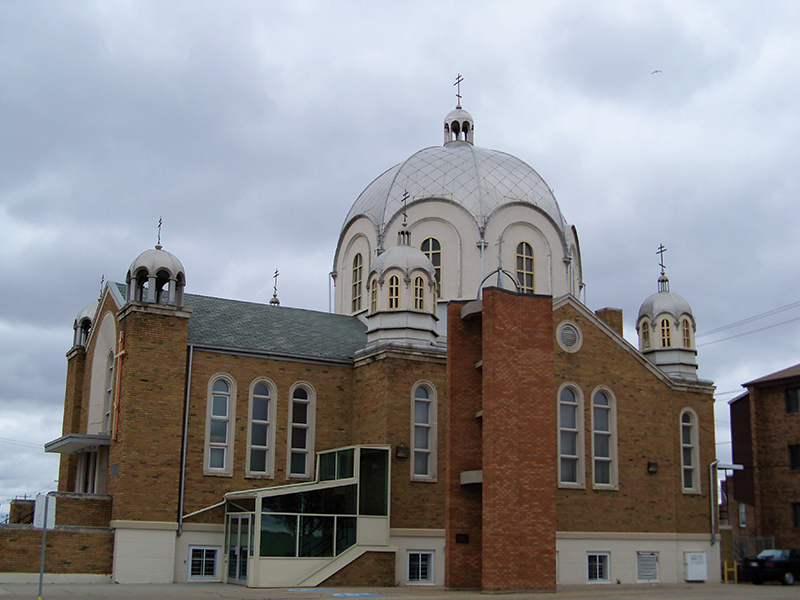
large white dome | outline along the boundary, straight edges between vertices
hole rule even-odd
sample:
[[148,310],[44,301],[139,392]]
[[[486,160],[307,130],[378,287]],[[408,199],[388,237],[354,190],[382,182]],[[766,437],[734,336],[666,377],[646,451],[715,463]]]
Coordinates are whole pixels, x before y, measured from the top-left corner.
[[361,216],[366,216],[380,232],[396,214],[402,211],[404,193],[408,194],[407,205],[429,199],[450,201],[466,209],[475,221],[477,228],[482,231],[488,221],[499,207],[517,203],[535,206],[547,216],[560,231],[564,232],[566,224],[552,191],[538,173],[523,161],[506,153],[476,147],[467,142],[452,142],[442,146],[426,148],[415,153],[405,161],[389,169],[373,181],[359,196],[348,213],[343,226],[343,232],[351,222]]

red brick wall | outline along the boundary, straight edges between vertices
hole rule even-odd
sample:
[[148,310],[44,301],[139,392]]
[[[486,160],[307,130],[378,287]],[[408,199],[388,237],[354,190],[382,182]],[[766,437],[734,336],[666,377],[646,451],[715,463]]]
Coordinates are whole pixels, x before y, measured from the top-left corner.
[[[57,530],[49,530],[46,535],[45,573],[92,574],[112,574],[112,568],[114,541],[114,532],[109,530]],[[40,568],[42,531],[31,526],[2,526],[0,530],[0,573],[38,573]]]
[[[543,296],[525,296],[494,289],[484,289],[482,314],[464,322],[460,316],[461,304],[451,304],[448,316],[448,372],[449,406],[448,439],[447,562],[446,585],[450,587],[480,587],[486,591],[555,589],[555,412],[553,380],[553,349],[552,298]],[[463,470],[483,470],[482,507],[478,502],[479,495],[469,486],[461,486],[459,478]],[[469,533],[469,544],[455,544],[457,533]],[[479,536],[477,532],[476,514],[482,515]],[[483,410],[482,420],[475,419],[476,410]],[[480,576],[476,575],[474,567],[480,564]],[[477,360],[482,360],[481,370],[476,369]]]
[[10,502],[9,519],[9,524],[32,524],[35,507],[35,500],[19,499],[15,499]]
[[[446,443],[444,455],[446,466],[446,540],[445,553],[446,559],[445,586],[449,588],[480,588],[482,565],[482,485],[460,486],[460,474],[465,471],[473,471],[482,469],[482,433],[481,420],[475,417],[481,409],[482,382],[481,371],[475,367],[482,357],[482,322],[480,316],[465,321],[461,319],[461,309],[466,303],[451,302],[448,307],[447,416]],[[468,543],[455,543],[458,534],[468,535]]]
[[756,493],[756,519],[759,536],[775,536],[776,547],[791,548],[800,547],[800,530],[793,527],[791,504],[800,501],[800,471],[790,470],[788,444],[800,444],[800,413],[786,413],[785,389],[800,387],[800,380],[781,382],[777,385],[751,388],[751,424],[754,447],[754,478]]

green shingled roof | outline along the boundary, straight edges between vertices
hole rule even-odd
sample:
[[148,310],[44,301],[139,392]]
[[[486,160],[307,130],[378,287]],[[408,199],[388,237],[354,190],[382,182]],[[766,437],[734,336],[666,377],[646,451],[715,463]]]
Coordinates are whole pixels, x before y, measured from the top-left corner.
[[[188,331],[188,344],[237,351],[247,351],[277,355],[284,357],[344,361],[352,360],[356,351],[366,346],[366,326],[356,317],[278,306],[196,295],[186,293],[183,305],[192,309]],[[125,284],[116,284],[124,296]]]

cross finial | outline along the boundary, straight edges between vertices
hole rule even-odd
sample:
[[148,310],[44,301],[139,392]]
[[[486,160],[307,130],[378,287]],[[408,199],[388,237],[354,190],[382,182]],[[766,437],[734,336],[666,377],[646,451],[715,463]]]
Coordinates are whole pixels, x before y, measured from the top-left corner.
[[667,249],[663,244],[660,244],[656,253],[660,255],[660,262],[659,264],[661,268],[661,275],[663,276],[665,273],[665,266],[663,260],[663,256]]
[[273,296],[269,303],[271,305],[281,305],[277,295],[277,281],[279,274],[278,268],[276,269],[273,276],[274,280],[274,291]]
[[407,190],[404,190],[404,193],[402,198],[403,204],[403,227],[405,228],[407,225],[407,220],[406,203],[409,196]]
[[102,296],[104,285],[104,274],[101,275],[100,288],[100,292],[99,297],[103,297]]
[[457,87],[457,108],[461,108],[461,99],[462,97],[460,93],[460,83],[463,82],[463,77],[459,74],[458,73],[454,84],[453,85]]
[[163,222],[161,217],[159,217],[158,227],[157,248],[161,249],[161,230],[162,224]]

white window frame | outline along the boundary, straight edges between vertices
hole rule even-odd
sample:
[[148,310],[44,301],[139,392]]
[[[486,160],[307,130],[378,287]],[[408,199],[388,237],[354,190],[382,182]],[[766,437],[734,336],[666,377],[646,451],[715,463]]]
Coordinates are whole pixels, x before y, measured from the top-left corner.
[[[234,379],[226,373],[218,373],[209,378],[207,393],[207,408],[205,432],[204,463],[204,475],[232,476],[233,464],[236,398],[236,384]],[[211,422],[224,420],[220,415],[213,415],[214,392],[213,388],[215,383],[221,380],[228,384],[227,428],[226,443],[211,442]],[[212,448],[216,449],[221,448],[225,450],[224,464],[222,468],[214,468],[210,466]]]
[[[406,557],[406,563],[407,567],[406,572],[406,580],[409,585],[435,585],[435,555],[434,551],[427,550],[408,550]],[[412,579],[411,567],[412,555],[417,556],[421,559],[423,556],[427,557],[428,563],[427,567],[428,573],[428,577],[424,579],[420,578]],[[420,559],[420,565],[422,564]]]
[[[681,411],[679,419],[679,430],[680,452],[681,467],[680,478],[682,491],[686,494],[696,494],[701,493],[701,475],[699,457],[699,432],[698,425],[699,421],[694,410],[686,408]],[[691,421],[688,425],[689,427],[691,439],[688,444],[685,439],[685,431],[684,416],[689,415]],[[685,486],[685,473],[688,468],[693,471],[693,486]],[[685,454],[689,450],[692,461],[692,465],[687,465],[685,459]]]
[[[616,412],[616,399],[610,389],[604,386],[599,386],[593,390],[591,397],[592,431],[592,485],[594,489],[614,490],[618,489],[617,433]],[[595,397],[602,392],[608,400],[608,419],[609,431],[598,430],[595,421]],[[605,435],[609,437],[609,457],[597,457],[596,435]],[[609,482],[597,483],[597,465],[598,461],[609,463]],[[598,405],[598,410],[606,408],[602,405]]]
[[[313,477],[314,461],[316,394],[310,383],[303,381],[294,384],[290,390],[288,416],[289,422],[287,440],[287,462],[286,469],[287,479],[308,479]],[[296,403],[304,403],[308,405],[306,423],[295,423],[293,419],[294,407]],[[294,429],[306,429],[306,443],[305,448],[292,448]],[[292,473],[292,460],[293,454],[305,454],[305,469],[303,473]],[[300,389],[306,390],[307,399],[295,398],[295,393]]]
[[[570,488],[585,488],[584,451],[584,429],[583,425],[584,411],[583,395],[580,389],[575,383],[567,382],[559,387],[557,399],[558,407],[557,417],[558,421],[558,475],[559,487]],[[576,435],[576,456],[567,455],[566,458],[576,460],[576,482],[563,481],[562,472],[562,432],[572,433]],[[562,394],[565,390],[571,391],[575,398],[577,404],[563,403],[575,407],[576,413],[575,429],[562,426],[561,417]]]
[[643,351],[650,350],[651,346],[651,328],[650,321],[646,318],[641,321],[639,329],[640,329],[641,343],[641,348]]
[[442,270],[443,258],[441,241],[434,237],[428,237],[421,243],[420,248],[433,265],[435,270],[436,298],[442,298],[442,281],[443,275]]
[[389,309],[396,309],[400,308],[400,288],[399,284],[400,280],[397,275],[392,275],[389,277],[388,290],[387,288],[388,306]]
[[[587,552],[587,564],[586,562],[587,569],[587,583],[611,583],[611,552]],[[604,565],[605,577],[591,577],[591,561],[593,557],[596,559],[604,559]]]
[[113,347],[107,355],[106,374],[103,407],[103,418],[102,433],[111,433],[114,391],[115,385],[115,355]]
[[352,265],[352,287],[351,312],[355,313],[360,311],[362,307],[363,285],[363,260],[362,255],[359,253],[355,255]]
[[[274,477],[275,431],[277,396],[275,383],[267,378],[258,378],[251,383],[249,394],[247,440],[246,473],[248,477],[265,477],[270,478]],[[267,420],[255,420],[254,415],[254,409],[256,397],[255,390],[258,385],[264,385],[268,390],[268,396],[258,396],[258,398],[268,398]],[[254,471],[251,462],[252,450],[266,451],[265,471]],[[253,425],[267,425],[266,446],[254,446],[253,435]]]
[[689,349],[693,347],[692,340],[692,328],[690,320],[687,318],[683,318],[681,321],[681,330],[682,344],[684,348],[689,348]]
[[416,276],[414,282],[414,309],[416,310],[425,311],[425,286],[424,279],[420,276]]
[[[519,292],[525,294],[534,294],[535,286],[535,256],[532,244],[526,241],[523,241],[516,245],[515,264],[515,273]],[[527,279],[530,275],[530,286],[527,285]],[[530,264],[530,270],[527,269],[528,261]],[[526,254],[527,249],[530,251],[530,255]]]
[[[218,546],[189,546],[188,551],[188,565],[187,576],[189,581],[220,581],[220,564],[221,548]],[[207,552],[214,552],[214,573],[212,576],[206,575],[192,575],[193,552],[196,550],[201,551],[205,554]]]
[[[418,381],[412,386],[410,402],[411,424],[411,449],[410,472],[412,481],[424,481],[433,482],[437,481],[438,467],[438,399],[436,387],[430,381]],[[427,402],[428,406],[428,422],[418,422],[416,418],[416,402]],[[427,454],[428,474],[416,474],[416,466],[417,454]],[[428,429],[428,448],[418,448],[416,442],[416,434],[418,429]],[[424,389],[428,395],[428,399],[417,398],[416,394],[418,389]]]

